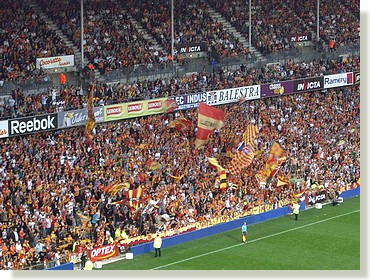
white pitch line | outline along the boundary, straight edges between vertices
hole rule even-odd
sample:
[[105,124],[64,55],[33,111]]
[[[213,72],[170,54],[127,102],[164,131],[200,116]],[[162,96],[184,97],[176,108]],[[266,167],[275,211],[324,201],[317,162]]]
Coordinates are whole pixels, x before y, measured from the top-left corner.
[[[334,219],[348,215],[358,212],[360,212],[360,210],[357,210],[350,212],[322,220],[308,224],[304,225],[294,228],[280,232],[276,233],[252,240],[247,242],[247,244],[265,239],[279,235],[289,232],[297,230],[310,226],[325,222]],[[234,248],[240,246],[247,245],[243,243],[239,243],[239,244],[234,245],[206,253],[195,256],[178,261],[174,262],[164,265],[153,268],[150,270],[155,270],[170,266],[191,260],[205,256],[223,251]]]

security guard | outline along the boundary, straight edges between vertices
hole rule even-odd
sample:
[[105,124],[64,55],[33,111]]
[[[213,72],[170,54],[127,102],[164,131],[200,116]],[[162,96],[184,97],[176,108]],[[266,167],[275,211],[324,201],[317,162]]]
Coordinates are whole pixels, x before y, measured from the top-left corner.
[[93,270],[94,265],[92,261],[89,259],[88,259],[85,264],[85,266],[84,270]]
[[295,216],[295,220],[299,219],[298,218],[299,213],[300,211],[299,212],[300,207],[299,203],[293,203],[293,213]]
[[153,245],[153,246],[155,250],[155,256],[156,258],[158,254],[158,257],[161,257],[161,253],[162,239],[159,235],[158,233],[154,240]]

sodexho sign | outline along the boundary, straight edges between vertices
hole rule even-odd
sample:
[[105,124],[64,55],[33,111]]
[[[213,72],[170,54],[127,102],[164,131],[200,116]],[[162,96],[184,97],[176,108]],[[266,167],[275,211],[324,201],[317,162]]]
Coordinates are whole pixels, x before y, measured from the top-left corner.
[[279,95],[285,95],[294,93],[294,86],[293,81],[280,81],[282,82],[277,82],[269,84],[265,84],[261,85],[261,97],[269,97]]
[[12,136],[26,134],[36,132],[48,131],[49,130],[56,129],[58,124],[57,119],[57,114],[53,114],[49,115],[45,115],[18,119],[13,119],[8,121],[9,130],[9,136]]

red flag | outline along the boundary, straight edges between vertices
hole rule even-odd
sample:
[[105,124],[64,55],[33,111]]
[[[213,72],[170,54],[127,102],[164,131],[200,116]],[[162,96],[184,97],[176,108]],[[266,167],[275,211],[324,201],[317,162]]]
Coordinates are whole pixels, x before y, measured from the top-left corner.
[[165,111],[167,113],[171,112],[178,108],[178,105],[176,101],[171,99],[168,99],[164,101],[164,107],[166,108]]
[[200,102],[198,110],[198,126],[197,130],[195,148],[197,149],[206,144],[208,140],[209,135],[213,133],[215,129],[219,129],[223,127],[224,123],[225,113],[221,110]]
[[173,128],[174,128],[178,131],[181,131],[187,128],[192,126],[192,122],[183,117],[180,117],[174,120],[169,123],[168,127]]

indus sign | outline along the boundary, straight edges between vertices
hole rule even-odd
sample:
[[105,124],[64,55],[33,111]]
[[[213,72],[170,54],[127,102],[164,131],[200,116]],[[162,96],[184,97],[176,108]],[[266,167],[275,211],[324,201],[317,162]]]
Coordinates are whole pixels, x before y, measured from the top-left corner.
[[50,115],[46,115],[30,117],[18,119],[13,119],[8,121],[8,126],[9,136],[13,136],[31,133],[38,132],[42,132],[54,129],[56,129],[58,125],[57,118],[57,114],[52,114]]

